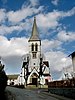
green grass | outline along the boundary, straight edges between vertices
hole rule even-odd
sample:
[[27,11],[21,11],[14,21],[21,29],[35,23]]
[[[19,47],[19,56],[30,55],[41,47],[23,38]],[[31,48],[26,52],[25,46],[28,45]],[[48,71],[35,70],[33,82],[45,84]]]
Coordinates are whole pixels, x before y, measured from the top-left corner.
[[36,88],[36,85],[27,85],[27,87],[25,88],[29,89],[33,89],[44,88],[48,88],[48,85],[38,85]]

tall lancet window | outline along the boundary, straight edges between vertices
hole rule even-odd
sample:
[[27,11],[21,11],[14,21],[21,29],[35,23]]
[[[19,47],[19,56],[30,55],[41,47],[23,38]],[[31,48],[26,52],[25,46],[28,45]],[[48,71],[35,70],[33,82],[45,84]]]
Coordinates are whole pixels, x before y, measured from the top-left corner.
[[34,44],[32,42],[31,49],[33,52],[34,50]]
[[35,51],[38,51],[38,44],[36,42],[35,47]]

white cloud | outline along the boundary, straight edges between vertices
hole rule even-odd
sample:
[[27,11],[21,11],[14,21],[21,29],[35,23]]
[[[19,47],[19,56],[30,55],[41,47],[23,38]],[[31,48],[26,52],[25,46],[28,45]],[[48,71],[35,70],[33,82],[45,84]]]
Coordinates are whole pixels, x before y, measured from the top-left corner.
[[[26,20],[26,22],[25,23],[21,22],[20,21],[19,25],[13,25],[9,26],[3,25],[0,26],[0,34],[2,35],[7,34],[11,34],[12,32],[17,31],[16,34],[17,32],[17,35],[23,30],[27,31],[28,33],[29,29],[30,28],[31,28],[31,22],[30,21],[32,20]],[[31,29],[29,30],[31,31]]]
[[[54,10],[53,12],[49,12],[46,14],[42,14],[42,13],[37,15],[37,19],[40,26],[45,27],[52,27],[50,28],[58,26],[59,23],[58,22],[60,18],[65,17],[71,16],[75,14],[75,7],[70,10],[66,12]],[[43,6],[38,6],[40,7],[36,9],[35,7],[28,6],[24,6],[26,7],[22,7],[20,10],[14,11],[10,11],[6,14],[9,22],[16,23],[22,22],[21,21],[29,16],[33,16],[32,15],[43,11],[44,7],[43,9]],[[41,26],[40,24],[41,22]]]
[[[58,79],[62,73],[63,69],[63,68],[74,67],[72,66],[72,62],[71,58],[69,58],[67,54],[66,55],[63,51],[59,51],[59,49],[62,50],[61,45],[63,43],[57,40],[50,40],[44,39],[46,40],[42,40],[42,51],[44,54],[44,58],[49,61],[50,68],[50,72],[51,72],[53,78],[56,78],[56,77],[55,77],[57,73],[57,78]],[[65,58],[67,60],[62,60]]]
[[39,23],[37,23],[39,27],[48,28],[53,28],[57,26],[58,26],[58,21],[59,13],[55,11],[51,12],[47,13],[49,14],[41,14],[37,15],[37,22]]
[[51,3],[56,6],[58,5],[59,1],[60,0],[52,0]]
[[27,16],[31,16],[32,12],[33,13],[31,9],[28,7],[27,8],[21,9],[17,11],[12,11],[8,12],[7,16],[9,21],[13,23],[17,23],[21,21],[27,17]]
[[72,9],[66,12],[61,11],[61,16],[64,17],[68,17],[74,15],[75,15],[75,7],[72,8]]
[[46,39],[42,40],[42,50],[44,53],[48,51],[51,51],[53,49],[57,49],[61,48],[61,44],[62,44],[60,41],[56,40],[51,40]]
[[41,5],[40,7],[36,9],[37,8],[29,6],[25,7],[27,6],[24,7],[23,5],[22,9],[15,11],[9,11],[7,14],[8,20],[13,23],[19,23],[20,22],[29,16],[32,16],[35,12],[35,14],[38,13],[43,10],[43,7]]
[[60,30],[57,36],[59,40],[64,42],[69,41],[70,42],[71,41],[75,41],[75,32],[67,32],[64,30],[61,31]]
[[29,0],[32,6],[36,6],[39,5],[39,0]]
[[19,31],[23,30],[21,26],[15,25],[17,26],[7,26],[3,25],[1,26],[0,27],[0,34],[2,35],[6,34],[11,33],[14,31]]
[[28,49],[28,39],[24,38],[26,37],[20,38],[12,38],[9,40],[5,37],[4,36],[0,36],[0,56],[5,56],[3,57],[10,55],[22,55],[27,53]]
[[22,56],[26,54],[26,52],[27,54],[29,49],[28,44],[28,39],[24,37],[20,38],[12,38],[9,40],[5,37],[4,36],[0,36],[0,56],[1,56],[3,61],[5,65],[5,69],[7,69],[6,72],[7,74],[11,73],[9,74],[14,73],[20,73],[20,70],[22,66]]
[[5,11],[6,13],[5,9],[0,9],[0,23],[5,21],[6,17],[6,14]]
[[[0,34],[7,34],[12,33],[12,32],[17,30],[18,31],[27,30],[25,31],[30,30],[30,27],[32,22],[31,22],[27,20],[32,20],[30,21],[34,20],[32,18],[28,19],[27,17],[37,13],[37,23],[41,32],[43,33],[45,30],[45,32],[51,34],[47,31],[50,29],[55,29],[58,25],[59,27],[61,23],[59,23],[59,21],[62,17],[63,18],[74,15],[75,13],[75,7],[70,10],[66,12],[54,10],[53,12],[49,12],[45,14],[39,12],[42,12],[44,10],[43,6],[39,6],[37,9],[34,7],[32,7],[28,5],[29,6],[24,6],[20,9],[16,11],[10,11],[6,12],[5,9],[0,9],[0,16],[1,14],[0,18],[0,22],[4,22],[9,24],[9,27],[7,24],[7,26],[3,24],[1,24],[0,29]],[[9,19],[7,21],[7,23],[5,19]],[[21,22],[24,20],[25,20],[25,22]],[[44,31],[41,31],[42,30]]]
[[38,25],[39,27],[50,28],[54,28],[60,25],[59,20],[62,18],[68,17],[74,15],[75,13],[75,7],[72,8],[72,9],[66,12],[61,11],[53,10],[53,12],[49,12],[46,14],[42,14],[42,13],[37,15],[37,19]]
[[[64,70],[62,69],[65,68],[71,65],[72,65],[72,63],[71,59],[67,57],[67,55],[60,51],[53,51],[49,52],[46,52],[45,55],[47,60],[50,61],[50,68],[52,72],[54,71],[58,71],[57,72]],[[66,61],[64,62],[61,60],[64,58],[66,57]]]

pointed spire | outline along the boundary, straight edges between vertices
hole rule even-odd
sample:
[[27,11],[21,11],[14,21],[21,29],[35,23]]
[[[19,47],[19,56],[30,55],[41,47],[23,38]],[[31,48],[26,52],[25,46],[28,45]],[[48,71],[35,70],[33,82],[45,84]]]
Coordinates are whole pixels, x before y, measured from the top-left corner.
[[37,40],[35,41],[40,40],[39,38],[39,34],[37,28],[36,21],[36,17],[34,17],[34,21],[32,29],[32,33],[30,38],[29,41],[32,41]]

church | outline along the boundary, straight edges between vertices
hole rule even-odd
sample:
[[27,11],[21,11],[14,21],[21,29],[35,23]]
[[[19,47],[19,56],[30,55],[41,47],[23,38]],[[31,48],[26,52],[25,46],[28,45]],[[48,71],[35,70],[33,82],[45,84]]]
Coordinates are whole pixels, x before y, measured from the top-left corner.
[[39,33],[37,27],[36,21],[36,17],[34,17],[34,20],[32,30],[31,36],[28,41],[29,45],[29,53],[25,55],[24,54],[22,68],[22,73],[21,73],[25,80],[25,84],[27,85],[31,84],[29,85],[36,85],[37,86],[39,84],[44,84],[42,85],[47,84],[48,84],[48,83],[51,79],[50,71],[49,62],[45,60],[44,55],[41,50],[41,39],[39,37]]

